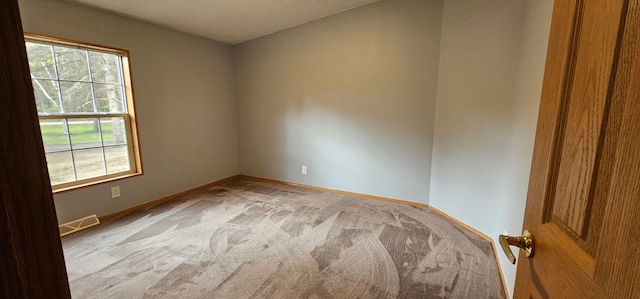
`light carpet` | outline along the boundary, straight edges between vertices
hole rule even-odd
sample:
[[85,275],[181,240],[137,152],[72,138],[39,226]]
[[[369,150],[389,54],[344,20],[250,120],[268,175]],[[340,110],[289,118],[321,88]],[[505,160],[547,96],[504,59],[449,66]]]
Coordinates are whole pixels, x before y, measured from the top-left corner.
[[153,207],[131,213],[106,223],[63,238],[63,246],[73,298],[505,298],[504,293],[491,243],[429,209],[402,204],[343,195],[289,185],[239,178],[228,182],[193,191]]

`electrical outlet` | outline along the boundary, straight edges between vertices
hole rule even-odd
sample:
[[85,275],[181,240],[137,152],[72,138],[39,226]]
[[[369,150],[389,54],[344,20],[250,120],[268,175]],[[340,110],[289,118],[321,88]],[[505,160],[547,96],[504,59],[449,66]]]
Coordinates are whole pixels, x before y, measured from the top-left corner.
[[301,173],[304,175],[308,174],[307,173],[307,166],[302,166],[301,169]]
[[120,187],[118,186],[113,186],[115,187],[111,187],[111,196],[112,198],[116,198],[120,197]]

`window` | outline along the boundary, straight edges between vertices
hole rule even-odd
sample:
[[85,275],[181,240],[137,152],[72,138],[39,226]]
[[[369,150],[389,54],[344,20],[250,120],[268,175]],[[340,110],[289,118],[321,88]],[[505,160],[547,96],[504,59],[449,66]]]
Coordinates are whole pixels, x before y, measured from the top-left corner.
[[142,174],[128,60],[128,51],[35,35],[25,34],[26,46],[35,98],[51,183],[55,192]]

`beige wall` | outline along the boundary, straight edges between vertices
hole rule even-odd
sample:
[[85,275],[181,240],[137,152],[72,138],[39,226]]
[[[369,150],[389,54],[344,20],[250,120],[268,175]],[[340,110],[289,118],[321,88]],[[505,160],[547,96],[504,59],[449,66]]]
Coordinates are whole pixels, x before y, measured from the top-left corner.
[[[19,0],[24,31],[122,48],[130,50],[134,88],[144,169],[144,175],[138,177],[54,195],[59,221],[63,223],[92,214],[105,215],[239,173],[238,157],[233,50],[230,46],[95,10],[58,1],[42,0]],[[116,199],[110,198],[110,186],[121,186],[121,197]]]
[[[238,45],[235,56],[240,143],[241,173],[337,189],[428,203],[433,124],[440,44],[442,1],[395,0],[383,1],[328,17]],[[308,175],[301,175],[301,165],[308,165]]]
[[[445,1],[443,23],[431,182],[430,204],[495,239],[505,231],[516,236],[521,233],[542,83],[553,0],[525,0],[451,1]],[[506,283],[512,295],[516,268],[499,252]]]

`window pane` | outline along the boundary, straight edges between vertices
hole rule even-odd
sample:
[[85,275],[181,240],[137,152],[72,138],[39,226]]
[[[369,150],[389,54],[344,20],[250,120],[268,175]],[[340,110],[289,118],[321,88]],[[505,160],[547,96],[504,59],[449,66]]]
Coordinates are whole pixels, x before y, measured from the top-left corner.
[[112,54],[96,52],[89,52],[90,65],[92,77],[94,82],[109,83],[120,83],[120,74],[118,65],[120,64],[119,56]]
[[55,185],[75,181],[73,166],[73,162],[70,151],[64,151],[62,152],[46,153],[47,164],[50,178],[52,185]]
[[127,145],[121,145],[119,146],[111,146],[105,147],[105,155],[107,166],[107,172],[110,174],[121,172],[130,171],[129,154]]
[[83,50],[64,47],[55,46],[56,59],[59,78],[62,80],[90,81],[89,70],[87,62],[87,51]]
[[128,106],[130,101],[125,84],[129,86],[128,76],[123,76],[124,72],[129,72],[128,67],[122,64],[126,54],[114,49],[69,42],[58,43],[55,38],[32,37],[25,33],[25,46],[28,57],[34,94],[45,151],[47,156],[52,185],[65,185],[65,187],[75,187],[74,182],[81,180],[91,182],[113,174],[128,173],[133,170],[142,173],[135,166],[140,153],[128,143],[138,136],[127,127],[129,115],[134,108]]
[[71,137],[71,144],[73,149],[79,149],[95,147],[101,147],[102,145],[100,130],[100,126],[97,118],[84,118],[80,119],[69,119],[68,121],[69,129]]
[[61,81],[60,85],[62,97],[62,101],[65,113],[95,113],[92,91],[91,88],[91,83],[73,82],[69,82]]
[[65,124],[66,120],[40,120],[40,125],[44,146],[46,152],[52,152],[70,150],[70,146],[68,129]]
[[38,43],[26,42],[26,46],[28,59],[32,77],[35,78],[41,78],[56,79],[56,72],[54,63],[53,52],[52,53],[53,47],[52,46]]
[[98,148],[94,149],[89,149],[75,150],[73,151],[75,168],[76,168],[77,179],[79,180],[97,177],[99,176],[106,175],[104,157],[103,152],[103,148]]
[[121,87],[119,85],[107,84],[94,84],[94,90],[97,108],[99,112],[104,112],[121,113],[126,111],[123,108],[123,100]]
[[101,125],[102,137],[104,145],[120,145],[127,144],[127,140],[126,129],[123,117],[115,117],[111,118],[100,118]]
[[46,80],[32,79],[32,82],[37,108],[38,113],[44,113],[42,114],[53,113],[58,113],[62,112],[60,108],[60,101],[58,89],[58,81],[50,80]]

